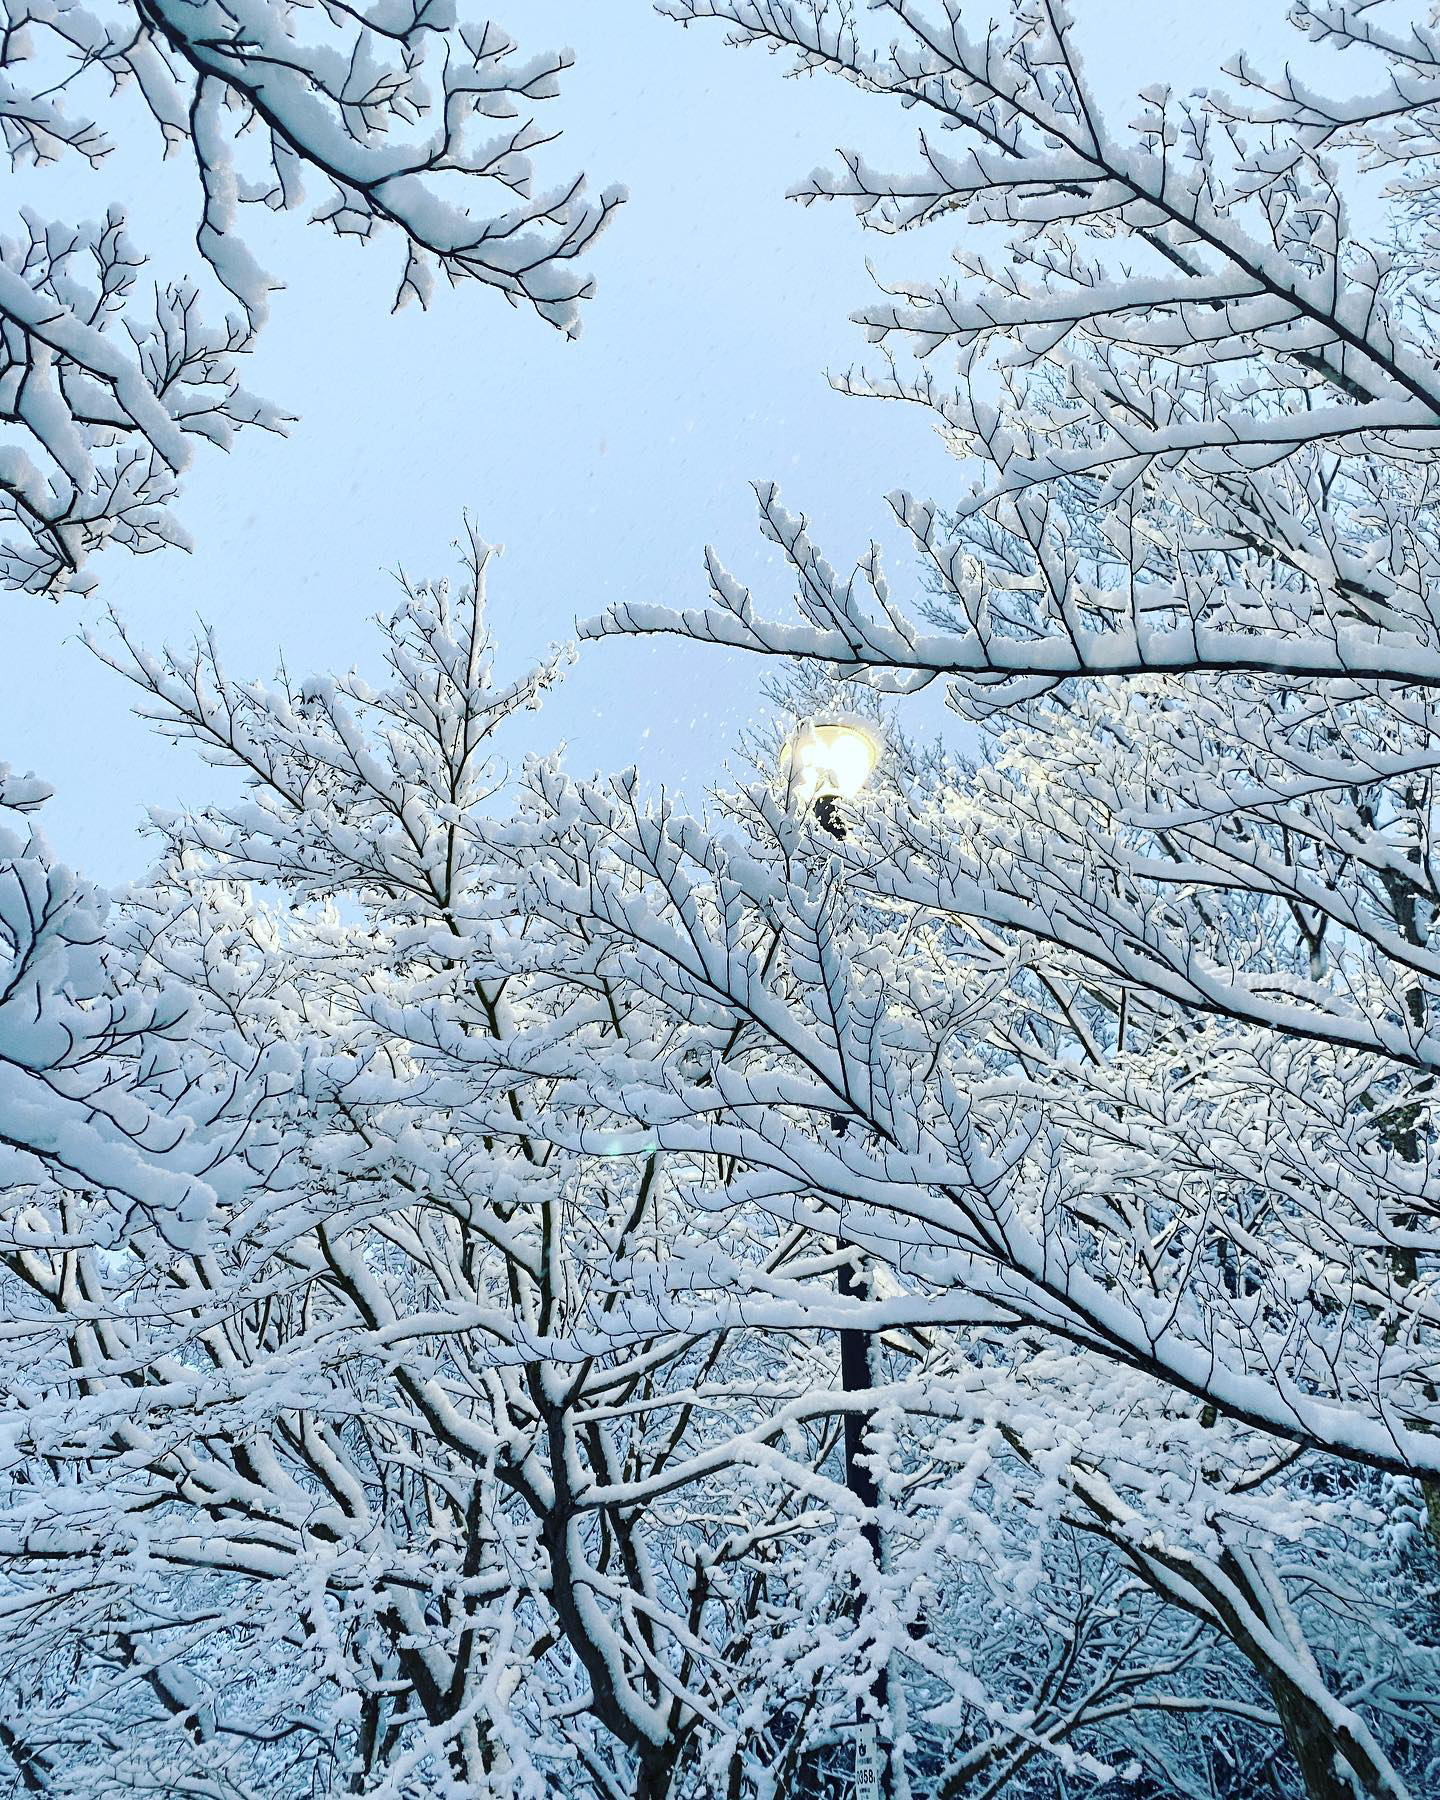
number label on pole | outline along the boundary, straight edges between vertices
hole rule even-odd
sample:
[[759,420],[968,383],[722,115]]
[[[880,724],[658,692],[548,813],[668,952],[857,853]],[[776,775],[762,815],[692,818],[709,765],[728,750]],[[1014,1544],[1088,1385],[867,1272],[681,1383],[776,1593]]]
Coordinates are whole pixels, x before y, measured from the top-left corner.
[[855,1760],[855,1800],[882,1800],[882,1753],[876,1725],[871,1721],[857,1725]]

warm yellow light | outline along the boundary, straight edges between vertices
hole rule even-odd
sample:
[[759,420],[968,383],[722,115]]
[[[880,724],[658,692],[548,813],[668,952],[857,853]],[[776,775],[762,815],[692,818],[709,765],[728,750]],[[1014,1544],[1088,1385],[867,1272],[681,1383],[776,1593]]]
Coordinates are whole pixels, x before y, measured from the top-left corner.
[[865,726],[855,722],[817,723],[808,721],[796,728],[782,754],[782,764],[805,805],[828,798],[851,800],[860,793],[879,762],[881,745],[876,735]]

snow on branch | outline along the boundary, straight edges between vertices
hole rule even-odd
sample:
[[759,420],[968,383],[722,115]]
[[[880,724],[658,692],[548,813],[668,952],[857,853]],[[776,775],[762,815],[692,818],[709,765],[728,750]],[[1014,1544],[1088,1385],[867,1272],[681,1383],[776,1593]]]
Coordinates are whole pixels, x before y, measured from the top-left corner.
[[[855,151],[796,191],[803,200],[849,199],[865,227],[949,242],[949,274],[903,281],[856,315],[880,362],[832,377],[843,392],[920,407],[964,466],[959,499],[944,506],[897,492],[890,504],[921,552],[927,588],[909,604],[864,605],[876,556],[841,583],[812,551],[808,533],[761,487],[762,523],[798,577],[800,625],[765,622],[712,559],[711,606],[693,612],[629,603],[586,625],[587,633],[663,631],[827,664],[842,676],[901,690],[948,676],[957,705],[984,710],[1021,701],[1068,677],[1229,669],[1434,685],[1440,672],[1440,592],[1429,489],[1440,425],[1430,243],[1423,216],[1440,124],[1440,94],[1424,34],[1386,33],[1370,9],[1297,7],[1293,22],[1321,46],[1363,44],[1390,81],[1357,100],[1331,100],[1293,68],[1273,78],[1241,57],[1217,85],[1182,97],[1161,83],[1144,90],[1124,128],[1106,118],[1080,54],[1084,30],[1063,5],[1016,0],[1000,27],[966,30],[966,8],[890,0],[873,9],[895,35],[887,46],[848,8],[746,0],[673,0],[672,16],[727,21],[734,40],[792,53],[802,69],[838,75],[921,118],[918,172],[884,176]],[[1382,174],[1382,219],[1363,233],[1354,221],[1376,211],[1346,201]]]
[[289,1],[104,0],[96,7],[6,1],[0,33],[0,128],[15,168],[79,159],[102,168],[130,93],[158,129],[162,155],[188,155],[198,178],[196,248],[237,315],[207,325],[196,283],[180,274],[162,281],[148,299],[139,278],[145,260],[127,233],[124,207],[117,199],[101,224],[59,225],[25,209],[18,232],[0,236],[0,517],[11,532],[0,551],[0,584],[42,594],[88,585],[87,559],[110,541],[140,553],[185,540],[170,511],[196,437],[227,447],[238,429],[283,430],[286,416],[239,385],[239,360],[253,349],[275,284],[244,241],[242,209],[311,207],[310,218],[345,237],[394,237],[403,252],[396,299],[427,301],[438,278],[482,284],[573,336],[593,284],[580,262],[624,195],[617,187],[587,199],[582,178],[541,185],[532,158],[550,142],[532,110],[553,97],[570,58],[563,51],[525,58],[495,23],[461,21],[446,0],[353,7]]

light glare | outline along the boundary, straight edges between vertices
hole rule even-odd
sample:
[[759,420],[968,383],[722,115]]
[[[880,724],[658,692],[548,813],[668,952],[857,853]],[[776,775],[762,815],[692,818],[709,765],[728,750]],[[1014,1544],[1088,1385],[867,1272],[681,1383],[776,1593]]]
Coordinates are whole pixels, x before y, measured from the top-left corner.
[[829,798],[852,800],[860,793],[878,763],[880,746],[874,735],[862,725],[849,723],[816,724],[807,722],[799,727],[786,746],[784,761],[791,765],[808,802]]

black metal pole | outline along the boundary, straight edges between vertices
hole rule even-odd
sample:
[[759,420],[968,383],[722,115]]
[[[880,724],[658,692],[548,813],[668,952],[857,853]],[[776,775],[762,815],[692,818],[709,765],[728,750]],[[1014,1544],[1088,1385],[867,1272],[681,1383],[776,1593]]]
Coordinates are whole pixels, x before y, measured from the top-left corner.
[[[883,1544],[878,1515],[879,1490],[864,1450],[864,1438],[873,1415],[869,1410],[847,1409],[844,1415],[844,1467],[846,1486],[864,1510],[862,1534],[869,1547],[877,1572],[883,1570]],[[870,1393],[874,1384],[870,1355],[870,1334],[856,1327],[842,1327],[839,1332],[842,1390],[847,1394]],[[891,1800],[888,1671],[883,1663],[872,1682],[871,1695],[880,1724],[880,1793],[883,1800]],[[869,1299],[869,1282],[856,1266],[853,1253],[840,1263],[836,1285],[841,1298]],[[857,1697],[857,1725],[863,1722],[865,1706]],[[842,1239],[837,1242],[842,1253],[847,1247]]]
[[[881,1564],[882,1546],[877,1513],[880,1494],[868,1461],[863,1456],[863,1441],[872,1413],[848,1408],[844,1417],[844,1437],[846,1486],[868,1513],[862,1530],[878,1568]],[[842,1390],[847,1394],[868,1393],[874,1388],[867,1331],[846,1326],[839,1331]],[[868,1299],[869,1283],[857,1272],[852,1257],[840,1264],[837,1286],[841,1298]]]
[[[883,1541],[878,1518],[879,1490],[864,1451],[864,1438],[873,1415],[870,1410],[846,1409],[844,1416],[843,1449],[846,1487],[864,1510],[862,1534],[869,1547],[877,1573],[883,1570]],[[839,1330],[842,1391],[847,1394],[870,1393],[874,1385],[870,1351],[870,1333],[857,1328],[843,1327]],[[871,1686],[871,1697],[880,1726],[880,1768],[879,1791],[881,1800],[892,1800],[888,1668],[882,1663]],[[869,1299],[870,1283],[857,1265],[857,1253],[843,1254],[849,1247],[842,1238],[836,1243],[843,1256],[837,1275],[837,1289],[841,1299]],[[820,796],[814,807],[817,823],[832,837],[843,842],[847,831],[834,796]],[[864,1724],[865,1704],[857,1696],[856,1727]],[[843,1135],[847,1122],[843,1117],[836,1120],[837,1133]],[[857,1766],[860,1740],[857,1731]]]

